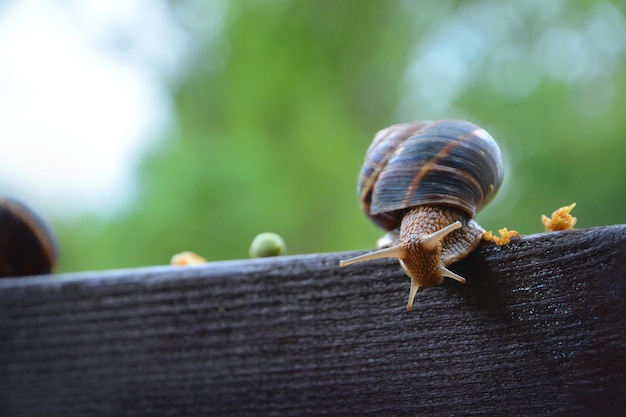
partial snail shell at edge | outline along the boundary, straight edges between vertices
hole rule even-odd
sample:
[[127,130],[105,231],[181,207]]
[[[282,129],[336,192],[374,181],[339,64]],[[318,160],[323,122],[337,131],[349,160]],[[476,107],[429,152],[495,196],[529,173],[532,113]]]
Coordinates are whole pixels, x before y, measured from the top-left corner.
[[43,220],[33,211],[25,205],[13,199],[7,198],[0,198],[0,277],[5,277],[48,274],[52,272],[56,264],[58,253],[58,245],[52,232]]

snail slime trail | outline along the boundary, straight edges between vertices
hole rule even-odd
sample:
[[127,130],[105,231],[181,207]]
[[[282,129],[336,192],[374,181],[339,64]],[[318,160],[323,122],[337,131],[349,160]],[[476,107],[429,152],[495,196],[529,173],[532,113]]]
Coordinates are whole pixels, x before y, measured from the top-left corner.
[[374,224],[389,232],[389,245],[373,252],[340,262],[340,266],[381,258],[397,258],[412,282],[406,309],[411,310],[416,293],[420,287],[430,287],[441,284],[445,276],[464,283],[464,278],[447,269],[448,265],[465,257],[478,246],[485,231],[472,218],[492,199],[502,183],[503,163],[500,150],[494,139],[483,129],[469,122],[460,120],[441,120],[436,121],[415,121],[410,123],[393,125],[378,132],[368,150],[359,177],[357,190],[363,211]]

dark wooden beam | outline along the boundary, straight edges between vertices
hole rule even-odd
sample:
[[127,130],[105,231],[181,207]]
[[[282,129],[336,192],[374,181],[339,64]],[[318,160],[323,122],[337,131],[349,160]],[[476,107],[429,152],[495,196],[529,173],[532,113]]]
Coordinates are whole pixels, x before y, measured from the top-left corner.
[[451,282],[418,292],[412,313],[406,311],[409,283],[396,261],[382,260],[338,269],[338,261],[354,253],[336,253],[211,263],[200,267],[160,267],[0,280],[0,416],[79,415],[220,415],[266,415],[289,416],[316,415],[517,415],[620,415],[626,408],[626,225],[527,236],[503,248],[484,242],[472,255],[450,268],[467,278],[467,285]]

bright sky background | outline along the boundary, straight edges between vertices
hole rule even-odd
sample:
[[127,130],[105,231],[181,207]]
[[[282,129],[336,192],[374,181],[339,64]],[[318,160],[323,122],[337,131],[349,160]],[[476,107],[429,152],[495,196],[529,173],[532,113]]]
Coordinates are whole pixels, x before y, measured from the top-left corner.
[[121,208],[131,200],[134,188],[133,175],[145,148],[173,123],[165,82],[175,74],[185,48],[185,36],[170,18],[162,0],[119,0],[60,2],[49,0],[17,0],[0,2],[0,194],[16,196],[46,215],[69,216],[86,212],[110,214]]
[[[146,148],[154,145],[166,130],[175,128],[167,83],[175,79],[192,48],[190,39],[173,18],[165,0],[81,0],[65,1],[43,0],[0,0],[0,195],[14,195],[48,216],[68,217],[88,212],[110,215],[123,208],[137,196],[136,171]],[[504,94],[519,99],[531,93],[542,78],[558,79],[581,91],[581,103],[596,102],[594,109],[584,106],[581,111],[602,111],[611,105],[614,93],[613,75],[622,71],[626,47],[626,19],[611,2],[597,2],[580,18],[571,22],[565,19],[565,2],[536,2],[497,3],[479,1],[457,9],[416,44],[404,78],[403,97],[398,110],[398,121],[413,118],[415,108],[423,109],[425,119],[445,113],[485,60],[491,63],[485,76]],[[193,23],[205,39],[219,33],[221,16],[228,2],[198,0],[185,16],[186,24]],[[539,34],[528,52],[517,40],[526,29],[520,16],[529,15],[549,21],[551,30]]]

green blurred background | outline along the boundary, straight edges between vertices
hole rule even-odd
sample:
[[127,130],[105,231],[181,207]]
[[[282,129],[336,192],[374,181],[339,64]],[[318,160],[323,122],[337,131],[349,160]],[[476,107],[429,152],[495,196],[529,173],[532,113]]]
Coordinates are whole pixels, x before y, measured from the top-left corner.
[[463,118],[485,127],[500,143],[506,158],[506,180],[497,197],[476,219],[486,230],[506,226],[528,234],[542,231],[540,216],[575,201],[579,228],[626,222],[626,30],[624,2],[560,1],[503,2],[498,0],[421,2],[353,0],[219,2],[221,23],[217,32],[205,30],[217,6],[211,2],[181,0],[170,3],[171,13],[193,40],[193,52],[183,64],[184,70],[169,86],[175,105],[175,126],[152,144],[138,171],[140,188],[132,206],[112,218],[90,215],[69,219],[51,219],[63,250],[59,272],[166,264],[174,253],[190,249],[211,260],[245,258],[252,238],[259,232],[274,231],[284,236],[291,254],[371,248],[382,233],[361,213],[356,194],[356,181],[366,150],[376,131],[391,124],[417,119]]

